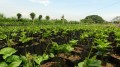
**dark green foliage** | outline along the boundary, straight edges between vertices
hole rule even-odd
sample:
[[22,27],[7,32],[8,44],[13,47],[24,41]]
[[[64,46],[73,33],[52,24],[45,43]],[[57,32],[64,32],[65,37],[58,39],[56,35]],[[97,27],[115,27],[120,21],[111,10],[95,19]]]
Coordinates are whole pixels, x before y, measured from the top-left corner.
[[7,48],[4,48],[0,50],[0,55],[4,55],[2,56],[4,60],[5,61],[0,62],[0,67],[16,67],[21,66],[19,65],[23,62],[22,61],[19,56],[15,55],[13,55],[16,51],[16,50],[10,47],[5,47]]
[[89,15],[91,16],[87,16],[86,18],[82,20],[82,22],[89,23],[103,23],[104,22],[103,18],[97,15]]
[[40,63],[45,60],[49,59],[49,57],[54,57],[54,54],[51,53],[50,55],[44,54],[42,56],[38,55],[40,56],[36,55],[32,55],[29,53],[26,54],[26,56],[24,56],[20,55],[22,56],[14,55],[17,51],[18,50],[14,50],[16,49],[9,47],[7,47],[0,50],[0,55],[4,55],[2,56],[3,60],[0,61],[0,67],[22,67],[20,66],[25,67],[39,67]]
[[31,14],[30,12],[30,16],[33,21],[36,15],[33,11]]
[[[13,17],[7,18],[6,16],[5,18],[3,14],[0,14],[0,26],[23,26],[34,25],[38,25],[45,24],[43,25],[56,24],[63,24],[61,23],[66,24],[77,24],[81,22],[77,21],[68,21],[64,18],[64,14],[59,21],[59,19],[52,19],[51,21],[50,16],[46,16],[44,21],[43,19],[42,21],[43,16],[41,15],[37,16],[39,17],[35,19],[36,14],[33,12],[31,14],[30,12],[30,17],[32,20],[32,21],[28,18],[22,18],[21,19],[22,15],[21,13],[17,13],[17,18]],[[89,24],[94,23],[99,23],[106,22],[102,19],[103,18],[97,15],[91,15],[89,16],[88,16],[84,19],[81,20],[82,23],[91,23]],[[115,22],[117,22],[116,20]],[[32,22],[34,23],[31,23]]]
[[41,20],[42,19],[42,15],[39,15],[38,19]]
[[46,16],[46,20],[50,20],[50,17],[48,16]]
[[81,22],[77,21],[69,21],[70,24],[79,24]]
[[4,15],[0,13],[0,18],[4,18]]
[[18,13],[17,16],[18,20],[20,20],[22,16],[22,14]]
[[91,19],[82,19],[81,22],[84,23],[96,23]]

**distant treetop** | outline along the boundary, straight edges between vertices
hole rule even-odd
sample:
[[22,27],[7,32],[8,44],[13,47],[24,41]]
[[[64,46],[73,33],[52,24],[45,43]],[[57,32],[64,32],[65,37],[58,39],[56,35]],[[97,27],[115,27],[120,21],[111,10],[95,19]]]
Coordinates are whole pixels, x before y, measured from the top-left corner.
[[105,20],[101,17],[97,15],[90,15],[88,16],[84,19],[82,19],[86,21],[87,20],[86,24],[88,22],[89,24],[89,21],[93,23],[103,23],[104,21]]

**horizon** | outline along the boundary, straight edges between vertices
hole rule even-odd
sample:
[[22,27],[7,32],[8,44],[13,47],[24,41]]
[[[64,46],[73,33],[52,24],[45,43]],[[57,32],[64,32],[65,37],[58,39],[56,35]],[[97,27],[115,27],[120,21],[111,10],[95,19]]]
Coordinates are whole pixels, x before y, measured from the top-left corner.
[[74,0],[76,1],[70,0],[57,0],[59,1],[53,0],[24,0],[26,1],[22,0],[1,0],[0,5],[0,11],[1,11],[0,13],[2,13],[7,17],[16,17],[17,12],[18,13],[21,13],[23,18],[30,18],[29,14],[32,12],[33,12],[37,15],[35,16],[38,17],[38,15],[43,15],[43,19],[46,15],[50,16],[51,19],[61,19],[61,16],[63,15],[66,17],[64,18],[68,20],[79,21],[80,19],[84,19],[86,16],[93,15],[97,15],[101,16],[104,20],[109,21],[111,21],[114,17],[119,16],[120,8],[119,10],[120,4],[120,0],[112,1],[114,0],[103,0],[99,1],[95,0]]

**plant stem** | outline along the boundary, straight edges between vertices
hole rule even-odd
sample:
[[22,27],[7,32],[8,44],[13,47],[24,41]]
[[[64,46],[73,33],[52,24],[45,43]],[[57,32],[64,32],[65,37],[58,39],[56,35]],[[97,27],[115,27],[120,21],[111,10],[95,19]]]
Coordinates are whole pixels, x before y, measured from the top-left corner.
[[90,58],[91,52],[92,54],[93,46],[95,44],[92,44],[89,54],[87,58]]

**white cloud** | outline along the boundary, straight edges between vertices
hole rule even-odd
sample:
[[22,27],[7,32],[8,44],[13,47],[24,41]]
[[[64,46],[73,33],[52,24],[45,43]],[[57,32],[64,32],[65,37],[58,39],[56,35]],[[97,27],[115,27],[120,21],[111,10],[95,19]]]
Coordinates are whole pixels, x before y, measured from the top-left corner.
[[36,3],[44,4],[42,5],[46,6],[49,4],[50,4],[50,0],[29,0]]

